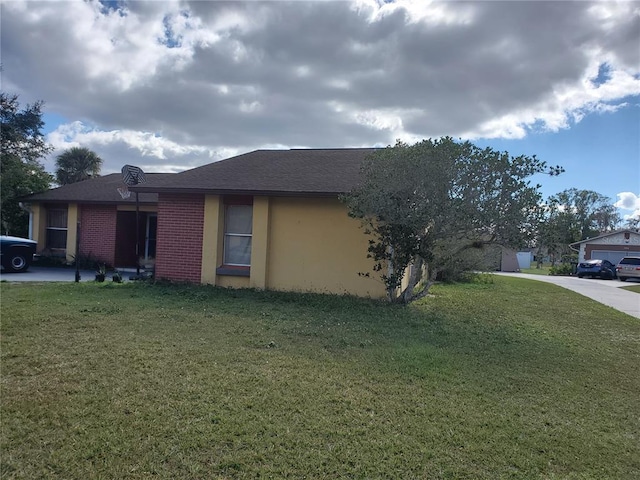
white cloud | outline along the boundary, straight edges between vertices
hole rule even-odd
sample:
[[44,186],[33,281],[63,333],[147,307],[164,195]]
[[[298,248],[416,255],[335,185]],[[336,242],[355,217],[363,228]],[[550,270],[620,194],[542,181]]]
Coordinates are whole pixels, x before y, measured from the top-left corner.
[[627,211],[631,211],[631,213],[625,214],[623,215],[623,219],[640,218],[640,196],[637,195],[631,192],[621,192],[617,194],[618,200],[614,205],[616,207],[622,210]]
[[[49,135],[58,148],[78,144],[101,150],[110,167],[125,158],[131,163],[144,163],[151,168],[185,168],[217,158],[224,152],[239,152],[274,144],[316,147],[392,144],[396,138],[415,139],[444,135],[471,138],[524,138],[533,130],[554,132],[566,128],[590,115],[612,113],[640,94],[640,37],[637,26],[640,10],[636,2],[457,2],[360,0],[352,2],[210,2],[179,0],[156,2],[120,2],[121,10],[107,9],[96,0],[81,2],[37,2],[18,0],[2,3],[3,90],[20,94],[23,101],[46,100],[46,109],[70,120]],[[607,77],[596,80],[603,65],[607,65]]]
[[[104,131],[88,127],[81,122],[77,121],[72,123],[61,125],[46,136],[47,141],[54,147],[54,151],[48,160],[47,167],[52,170],[57,155],[68,148],[82,146],[93,150],[104,159],[103,173],[109,173],[120,170],[121,166],[127,163],[137,163],[147,172],[175,172],[184,170],[189,167],[218,160],[232,156],[239,152],[235,149],[224,148],[217,151],[204,146],[179,144],[154,133],[129,130],[118,130]],[[178,163],[167,163],[168,159]]]

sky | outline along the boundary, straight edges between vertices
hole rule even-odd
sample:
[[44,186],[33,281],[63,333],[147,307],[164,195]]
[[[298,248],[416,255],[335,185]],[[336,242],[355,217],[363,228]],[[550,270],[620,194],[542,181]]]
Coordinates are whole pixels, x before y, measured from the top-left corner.
[[623,216],[640,215],[640,2],[634,1],[384,1],[149,1],[0,1],[1,91],[18,95],[22,104],[43,100],[46,138],[56,149],[43,163],[53,173],[56,155],[73,146],[86,147],[101,155],[104,174],[118,172],[124,164],[135,164],[147,172],[176,172],[261,148],[324,148],[386,146],[400,139],[409,142],[449,135],[516,155],[532,155],[566,169],[562,176],[536,178],[545,197],[569,188],[594,190],[611,198]]

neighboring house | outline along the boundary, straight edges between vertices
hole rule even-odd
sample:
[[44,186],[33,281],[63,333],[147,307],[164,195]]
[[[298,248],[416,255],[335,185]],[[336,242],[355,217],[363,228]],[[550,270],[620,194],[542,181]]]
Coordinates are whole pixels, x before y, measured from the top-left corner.
[[[118,173],[95,178],[53,189],[24,198],[22,204],[30,213],[29,236],[38,242],[37,252],[41,254],[65,257],[68,262],[75,260],[78,231],[80,236],[80,255],[115,267],[133,267],[137,265],[136,244],[136,209],[135,194],[131,193],[130,198],[123,199],[117,189],[123,187],[122,175]],[[150,258],[155,256],[157,215],[157,193],[140,193],[139,198],[140,216],[139,220],[140,248],[139,257]],[[149,185],[173,174],[146,174]]]
[[308,150],[259,150],[176,174],[131,189],[142,194],[158,194],[158,213],[155,273],[157,278],[211,284],[227,287],[248,287],[264,289],[345,294],[375,297],[385,296],[385,290],[377,272],[372,272],[373,261],[367,257],[368,237],[360,226],[360,221],[349,217],[347,208],[339,199],[339,195],[350,191],[360,180],[360,168],[364,159],[374,149],[342,149]]
[[640,256],[640,233],[636,231],[627,229],[603,234],[596,237],[571,244],[571,248],[579,252],[578,262],[593,259],[597,259],[608,260],[616,265],[624,256]]

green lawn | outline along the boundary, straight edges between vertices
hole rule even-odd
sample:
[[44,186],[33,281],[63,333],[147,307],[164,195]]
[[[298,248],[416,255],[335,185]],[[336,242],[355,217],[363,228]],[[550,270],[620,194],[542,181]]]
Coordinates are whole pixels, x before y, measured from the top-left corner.
[[539,269],[535,267],[535,263],[531,263],[532,267],[527,269],[521,269],[521,273],[533,274],[544,275],[549,275],[551,266],[549,265],[544,265],[539,268]]
[[626,290],[638,293],[640,293],[640,285],[629,285],[631,286],[623,287],[619,287]]
[[1,478],[127,479],[232,478],[620,479],[640,478],[640,321],[550,284],[521,279],[498,277],[479,283],[437,286],[422,303],[405,308],[350,298],[225,290],[216,288],[135,284],[1,284]]

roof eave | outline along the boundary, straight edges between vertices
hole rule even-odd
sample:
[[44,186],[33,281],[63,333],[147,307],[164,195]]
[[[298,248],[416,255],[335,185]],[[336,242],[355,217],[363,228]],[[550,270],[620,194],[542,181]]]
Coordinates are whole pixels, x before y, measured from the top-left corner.
[[[131,201],[103,200],[81,200],[77,199],[32,199],[23,201],[23,203],[30,204],[36,203],[59,204],[77,203],[78,204],[85,205],[89,204],[94,205],[135,205],[135,200]],[[140,200],[138,203],[142,205],[155,205],[159,202],[155,201]]]
[[187,194],[231,195],[279,196],[300,197],[336,197],[348,193],[345,191],[334,191],[330,192],[324,191],[297,191],[275,190],[239,189],[192,188],[168,187],[128,187],[131,191],[143,193],[164,193]]
[[587,239],[576,242],[569,244],[570,247],[574,245],[578,245],[602,238],[617,234],[629,232],[630,233],[636,234],[640,234],[639,232],[629,229],[621,229],[623,230],[619,230],[600,235]]

